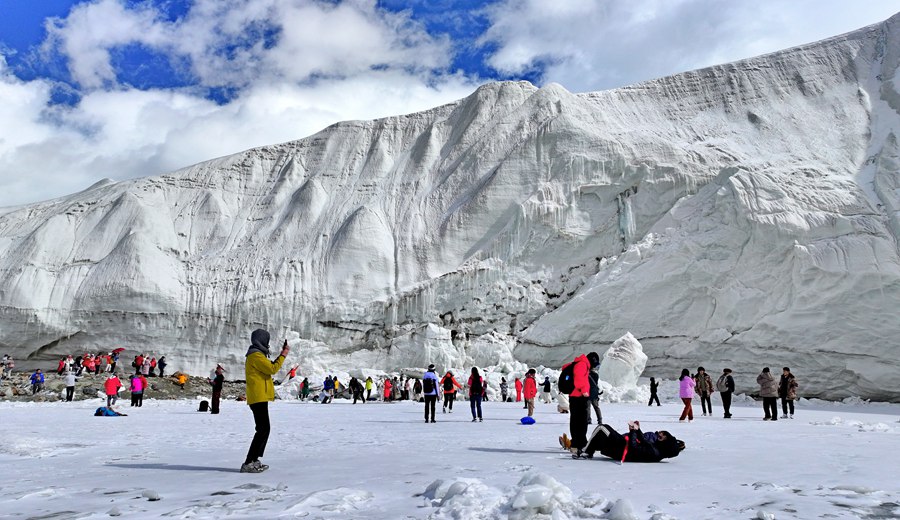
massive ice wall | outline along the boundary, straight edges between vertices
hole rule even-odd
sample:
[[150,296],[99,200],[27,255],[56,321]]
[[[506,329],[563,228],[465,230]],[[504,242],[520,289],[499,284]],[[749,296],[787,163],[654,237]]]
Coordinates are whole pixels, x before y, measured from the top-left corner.
[[604,92],[573,94],[556,84],[539,89],[527,83],[489,83],[464,100],[424,112],[378,120],[340,123],[302,140],[250,150],[161,176],[117,183],[104,182],[69,197],[0,211],[0,347],[21,358],[48,359],[72,351],[125,347],[168,354],[177,367],[204,374],[212,361],[225,361],[238,374],[250,329],[266,326],[276,337],[297,334],[308,364],[363,364],[381,370],[415,367],[435,355],[448,364],[490,361],[496,345],[498,364],[559,364],[577,352],[603,350],[629,330],[649,355],[648,372],[674,378],[683,366],[733,367],[741,390],[748,391],[761,364],[793,366],[806,395],[900,398],[899,321],[896,317],[900,294],[898,163],[900,33],[897,18],[859,31],[795,49]]

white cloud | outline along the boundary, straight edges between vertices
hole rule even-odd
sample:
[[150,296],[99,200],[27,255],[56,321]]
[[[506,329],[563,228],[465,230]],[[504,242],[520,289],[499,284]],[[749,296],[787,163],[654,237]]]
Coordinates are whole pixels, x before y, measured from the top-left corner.
[[[336,5],[323,2],[292,0],[262,0],[244,1],[197,0],[186,17],[170,22],[148,6],[127,10],[118,0],[100,0],[75,7],[65,20],[52,20],[43,52],[58,52],[67,58],[71,75],[83,88],[84,97],[74,108],[50,104],[51,83],[43,80],[20,81],[7,68],[0,54],[0,202],[1,207],[60,196],[80,190],[107,176],[118,180],[166,172],[194,163],[253,147],[301,138],[340,120],[376,118],[427,109],[468,95],[476,86],[470,78],[434,71],[446,67],[453,54],[448,39],[431,37],[405,14],[392,14],[376,9],[375,1],[357,1]],[[129,44],[144,45],[188,65],[202,86],[238,86],[240,94],[223,106],[205,99],[199,89],[139,90],[117,82],[110,49]],[[275,44],[266,47],[261,39],[232,52],[221,51],[226,44],[273,25],[281,28]]]
[[481,41],[498,45],[490,60],[490,65],[507,74],[520,74],[533,68],[536,63],[547,63],[543,80],[557,82],[573,91],[600,90],[715,64],[733,61],[814,41],[882,21],[900,9],[900,3],[871,0],[848,2],[836,0],[813,0],[738,2],[719,0],[649,0],[638,2],[575,0],[564,2],[547,2],[540,0],[504,0],[486,9],[492,25]]

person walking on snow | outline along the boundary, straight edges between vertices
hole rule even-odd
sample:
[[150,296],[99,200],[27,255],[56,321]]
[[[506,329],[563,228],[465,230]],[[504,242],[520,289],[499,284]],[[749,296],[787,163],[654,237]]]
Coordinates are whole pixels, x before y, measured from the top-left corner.
[[501,398],[502,402],[506,402],[508,398],[508,384],[505,378],[506,377],[501,377],[500,388],[501,394]]
[[140,374],[133,374],[130,380],[130,384],[131,400],[130,406],[133,407],[139,406],[139,399],[142,395],[143,389],[142,383],[140,378]]
[[694,394],[695,381],[690,375],[689,370],[684,368],[679,379],[679,396],[684,404],[684,408],[678,421],[683,422],[687,419],[689,422],[693,420],[692,401]]
[[794,411],[794,402],[797,398],[797,389],[799,385],[795,377],[788,367],[783,367],[783,373],[781,376],[778,389],[778,394],[781,399],[783,414],[782,419],[790,418],[793,419]]
[[778,417],[777,408],[778,386],[774,377],[771,373],[769,367],[764,367],[762,371],[757,378],[757,382],[760,387],[760,396],[763,400],[764,413],[765,415],[763,420],[767,420],[777,421]]
[[212,393],[211,414],[219,414],[220,408],[219,409],[221,395],[224,381],[224,373],[225,369],[219,364],[217,364],[214,377],[211,383],[212,385]]
[[385,379],[383,386],[383,402],[389,402],[391,401],[393,385],[391,381],[390,377]]
[[453,403],[454,402],[457,390],[462,388],[455,378],[452,372],[449,370],[441,380],[440,384],[443,390],[444,397],[444,401],[442,409],[442,413],[447,413],[449,407],[449,413],[452,413]]
[[516,397],[515,401],[517,402],[521,402],[522,398],[523,384],[520,378],[516,377],[514,382],[514,386],[516,391]]
[[703,366],[697,368],[697,373],[695,377],[695,391],[700,398],[701,402],[703,416],[707,416],[707,407],[708,409],[708,415],[712,417],[711,395],[714,391],[713,383],[710,376],[705,371]]
[[657,406],[661,406],[657,393],[659,384],[654,377],[650,377],[650,399],[647,406],[652,406],[654,400],[657,404]]
[[165,369],[167,365],[166,358],[165,356],[161,356],[157,363],[157,367],[159,368],[159,377],[165,377]]
[[528,418],[533,416],[535,400],[537,393],[536,372],[533,368],[528,370],[525,379],[523,387],[523,392],[526,409],[528,410]]
[[422,398],[422,393],[423,389],[421,381],[416,377],[413,387],[413,401],[419,402]]
[[435,416],[436,402],[438,394],[438,379],[434,371],[436,367],[431,363],[423,376],[423,387],[425,410],[425,422],[436,423]]
[[735,389],[735,383],[733,377],[731,376],[732,370],[729,368],[724,368],[723,373],[717,381],[716,385],[722,400],[724,412],[724,418],[732,418],[730,411],[732,396]]
[[600,365],[600,357],[595,351],[585,355],[579,355],[573,362],[573,381],[574,387],[569,396],[570,429],[571,445],[573,452],[573,458],[578,458],[582,456],[583,450],[587,444],[587,425],[589,410],[590,386],[589,373],[591,369]]
[[66,373],[65,379],[66,383],[66,402],[71,402],[73,399],[75,388],[75,384],[78,379],[72,371]]
[[[589,371],[590,393],[590,397],[589,402],[596,416],[598,424],[603,424],[602,419],[602,415],[599,403],[599,398],[602,393],[599,387],[599,378],[598,367],[594,367]],[[590,409],[588,412],[588,424],[591,424],[590,413]]]
[[551,395],[552,385],[549,376],[545,376],[545,380],[542,384],[541,401],[547,404],[552,403],[552,393]]
[[267,465],[261,463],[259,459],[263,457],[270,431],[270,424],[268,410],[268,402],[275,400],[273,376],[279,372],[290,350],[286,339],[280,353],[273,362],[268,359],[270,334],[265,329],[255,329],[251,335],[251,345],[248,349],[245,362],[246,391],[247,401],[254,418],[255,428],[255,433],[245,460],[240,469],[241,473],[259,473],[268,469]]
[[122,383],[114,373],[111,373],[104,383],[104,388],[107,398],[107,407],[111,407],[116,403],[119,389],[122,388]]
[[484,380],[479,374],[477,367],[472,367],[470,376],[467,383],[469,391],[469,396],[470,406],[473,418],[472,422],[478,421],[482,423],[482,402],[485,392],[485,387]]
[[371,394],[374,386],[374,382],[371,377],[372,376],[368,376],[365,382],[366,397],[366,401],[369,401],[371,398]]

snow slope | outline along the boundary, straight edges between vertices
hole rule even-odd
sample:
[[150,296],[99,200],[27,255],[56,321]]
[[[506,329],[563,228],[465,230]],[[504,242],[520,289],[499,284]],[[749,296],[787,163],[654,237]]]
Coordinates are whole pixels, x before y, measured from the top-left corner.
[[45,361],[63,353],[123,346],[166,354],[182,369],[204,374],[212,362],[225,362],[233,375],[240,367],[250,330],[263,326],[305,351],[305,362],[340,370],[363,367],[389,371],[436,362],[443,365],[522,363],[557,366],[577,351],[601,351],[629,331],[642,345],[653,373],[676,375],[683,366],[731,367],[750,373],[765,365],[791,365],[802,378],[803,395],[839,398],[851,395],[900,400],[900,320],[895,319],[900,297],[900,179],[896,130],[900,128],[900,17],[814,44],[604,92],[573,94],[554,84],[538,89],[527,83],[490,83],[463,100],[424,112],[372,121],[343,122],[299,141],[255,149],[160,176],[119,183],[103,182],[68,197],[0,211],[0,348],[20,358]]
[[91,417],[100,399],[70,403],[0,403],[0,463],[6,470],[0,476],[0,510],[5,518],[183,518],[458,519],[690,519],[753,518],[802,519],[896,518],[900,513],[900,486],[882,468],[896,468],[900,460],[896,446],[900,432],[896,406],[799,403],[794,421],[762,422],[760,406],[737,405],[733,420],[699,417],[691,424],[677,423],[680,402],[665,400],[661,408],[632,404],[604,404],[604,420],[619,429],[630,419],[640,419],[645,429],[667,429],[688,444],[680,456],[663,463],[617,465],[609,459],[573,460],[555,442],[566,429],[568,416],[555,413],[555,404],[538,405],[533,427],[517,423],[523,411],[517,403],[484,403],[484,423],[472,423],[464,402],[459,402],[454,414],[438,415],[436,424],[423,423],[421,403],[350,405],[346,400],[327,405],[280,401],[271,404],[272,432],[263,460],[272,467],[260,475],[237,473],[253,433],[252,416],[244,403],[226,401],[219,416],[196,412],[197,401],[146,401],[142,409],[123,407],[128,418]]

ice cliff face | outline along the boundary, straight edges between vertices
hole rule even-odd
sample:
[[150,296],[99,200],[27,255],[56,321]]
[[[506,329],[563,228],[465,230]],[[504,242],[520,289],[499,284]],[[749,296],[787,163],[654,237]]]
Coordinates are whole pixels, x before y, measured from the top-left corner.
[[683,367],[734,368],[740,391],[751,390],[760,367],[791,365],[805,396],[900,399],[900,262],[897,239],[900,228],[900,74],[900,17],[884,23],[800,48],[603,92],[573,95],[556,84],[540,89],[526,83],[490,83],[461,101],[425,112],[378,120],[340,123],[299,141],[255,149],[156,177],[118,183],[104,182],[69,197],[0,211],[0,348],[21,358],[50,359],[62,353],[122,346],[167,354],[177,367],[204,374],[214,360],[240,366],[251,329],[263,327],[292,338],[302,361],[342,371],[363,366],[384,370],[438,364],[460,367],[472,362],[513,368],[525,363],[557,366],[577,352],[603,351],[629,330],[649,357],[646,375],[675,378]]

